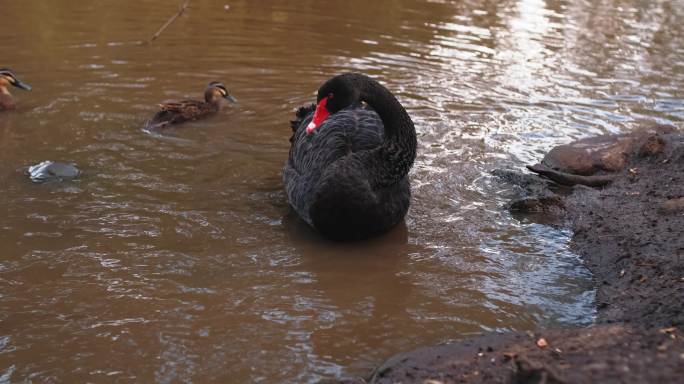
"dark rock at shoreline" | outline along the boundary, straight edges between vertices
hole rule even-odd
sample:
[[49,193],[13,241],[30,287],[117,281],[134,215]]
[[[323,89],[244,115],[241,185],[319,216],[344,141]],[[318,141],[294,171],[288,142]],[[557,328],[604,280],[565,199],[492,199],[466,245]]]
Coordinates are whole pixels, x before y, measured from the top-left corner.
[[513,212],[517,212],[530,214],[541,213],[546,214],[550,217],[559,216],[565,208],[563,200],[550,189],[549,181],[532,174],[525,174],[514,171],[501,169],[493,170],[492,174],[504,182],[519,187],[520,198],[514,200],[508,204],[508,209]]
[[556,383],[659,383],[677,382],[683,373],[684,333],[675,329],[658,329],[645,331],[621,325],[603,325],[578,329],[556,330],[546,330],[533,333],[520,332],[503,334],[490,334],[456,343],[432,347],[427,347],[395,356],[376,369],[369,382],[379,384],[410,383],[511,383],[547,384]]
[[623,170],[628,162],[628,158],[637,152],[643,156],[650,156],[662,153],[664,145],[661,135],[671,134],[676,131],[674,127],[667,125],[659,125],[645,131],[639,131],[628,134],[612,135],[604,135],[586,138],[552,148],[543,159],[541,163],[549,168],[571,174],[587,176],[596,174],[601,171],[610,172],[617,172]]
[[551,149],[539,164],[528,166],[527,168],[560,184],[570,186],[579,184],[595,187],[599,187],[607,185],[616,179],[614,173],[624,170],[632,156],[637,155],[644,157],[661,155],[666,149],[666,141],[662,136],[675,133],[674,127],[666,125],[661,125],[645,131],[640,131],[629,134],[613,135],[605,135],[583,139]]

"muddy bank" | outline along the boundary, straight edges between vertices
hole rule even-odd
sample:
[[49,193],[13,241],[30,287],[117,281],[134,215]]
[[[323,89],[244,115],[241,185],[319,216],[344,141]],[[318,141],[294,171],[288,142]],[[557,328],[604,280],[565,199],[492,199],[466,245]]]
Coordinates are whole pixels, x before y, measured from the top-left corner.
[[[498,176],[521,187],[524,196],[511,203],[510,210],[523,214],[530,214],[574,229],[573,245],[593,274],[597,288],[597,323],[591,327],[574,329],[544,330],[534,333],[491,334],[447,345],[423,348],[395,356],[377,368],[368,381],[372,383],[502,383],[679,382],[684,374],[684,223],[684,134],[668,129],[588,139],[556,148],[540,163],[529,168],[545,177],[501,171]],[[573,185],[570,193],[556,194],[558,184]]]
[[684,367],[682,333],[672,329],[652,330],[640,330],[621,325],[601,325],[582,329],[540,331],[534,334],[516,333],[498,335],[492,334],[452,344],[434,347],[427,347],[394,357],[378,368],[370,383],[541,383],[601,383],[618,382],[641,383],[674,383],[681,379]]

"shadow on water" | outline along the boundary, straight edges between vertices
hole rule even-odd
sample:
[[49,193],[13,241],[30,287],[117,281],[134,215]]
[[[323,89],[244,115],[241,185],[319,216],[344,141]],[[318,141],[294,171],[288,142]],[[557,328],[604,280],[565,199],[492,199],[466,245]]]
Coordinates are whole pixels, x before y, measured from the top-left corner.
[[[359,364],[353,352],[357,348],[355,339],[364,339],[368,349],[381,348],[391,336],[393,328],[398,321],[406,321],[411,317],[407,310],[415,286],[405,271],[412,255],[424,251],[421,247],[409,243],[408,229],[404,221],[389,232],[377,238],[349,243],[332,242],[324,239],[302,220],[297,217],[295,211],[290,211],[283,220],[288,239],[302,257],[297,270],[306,274],[312,282],[312,286],[329,305],[337,309],[334,321],[327,326],[316,329],[311,335],[312,352],[311,357],[320,364],[333,356],[346,356],[350,364]],[[340,375],[342,367],[332,363],[326,373]],[[369,369],[368,364],[361,364],[364,368]]]
[[[404,298],[411,293],[411,283],[399,275],[408,261],[409,255],[420,251],[420,247],[408,243],[408,228],[403,220],[398,226],[382,236],[373,239],[348,243],[334,242],[324,239],[294,213],[291,212],[282,220],[288,234],[287,238],[301,255],[300,269],[309,271],[316,276],[316,287],[330,296],[333,302],[339,303],[341,307],[352,307],[370,297],[376,296],[380,297],[391,296],[394,300],[374,300],[374,307],[379,306],[378,311],[374,311],[373,319],[378,319],[384,315],[391,316],[396,313],[405,311]],[[389,312],[384,309],[394,308]]]

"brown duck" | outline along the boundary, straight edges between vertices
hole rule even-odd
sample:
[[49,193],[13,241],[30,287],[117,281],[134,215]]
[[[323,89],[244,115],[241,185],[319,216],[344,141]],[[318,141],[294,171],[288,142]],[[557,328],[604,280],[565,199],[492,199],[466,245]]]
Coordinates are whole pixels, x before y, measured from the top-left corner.
[[24,83],[18,79],[10,69],[6,68],[0,68],[0,111],[4,110],[8,110],[15,109],[16,105],[7,87],[11,85],[18,88],[26,90],[31,90],[31,88],[28,84]]
[[189,100],[160,104],[161,109],[147,123],[146,128],[149,130],[156,130],[165,128],[171,125],[201,119],[209,116],[219,111],[221,107],[221,99],[225,99],[233,103],[237,101],[234,97],[229,94],[223,83],[219,82],[210,82],[205,91],[205,101]]

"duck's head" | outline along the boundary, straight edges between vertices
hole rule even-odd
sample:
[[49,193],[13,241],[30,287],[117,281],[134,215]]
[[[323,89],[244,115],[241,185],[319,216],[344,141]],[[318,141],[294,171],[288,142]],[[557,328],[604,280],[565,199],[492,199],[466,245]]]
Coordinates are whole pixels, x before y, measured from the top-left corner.
[[6,88],[11,85],[18,88],[30,91],[31,90],[31,86],[19,80],[10,69],[6,68],[0,68],[0,93],[9,93]]
[[234,103],[238,101],[231,95],[230,95],[224,84],[220,82],[210,82],[205,91],[205,98],[206,102],[211,103],[219,103],[222,98]]
[[325,82],[318,90],[317,95],[317,106],[312,120],[306,129],[309,135],[331,115],[343,109],[356,102],[360,101],[362,84],[359,83],[360,77],[353,74],[343,74],[334,77]]

